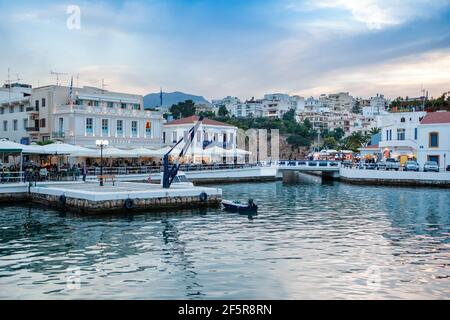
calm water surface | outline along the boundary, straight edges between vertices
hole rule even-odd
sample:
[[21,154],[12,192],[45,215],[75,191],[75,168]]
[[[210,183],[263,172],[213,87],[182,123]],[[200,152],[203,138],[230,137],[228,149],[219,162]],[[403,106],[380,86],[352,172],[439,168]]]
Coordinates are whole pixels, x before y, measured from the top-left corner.
[[[301,183],[288,185],[281,182],[221,186],[227,199],[241,199],[254,198],[261,207],[260,214],[253,219],[216,210],[198,211],[162,215],[146,214],[106,217],[83,217],[46,209],[11,206],[0,208],[0,299],[12,298],[27,299],[207,299],[324,299],[409,298],[450,299],[450,191],[443,189],[419,189],[376,187],[363,187],[340,184]],[[68,279],[76,279],[72,285]]]

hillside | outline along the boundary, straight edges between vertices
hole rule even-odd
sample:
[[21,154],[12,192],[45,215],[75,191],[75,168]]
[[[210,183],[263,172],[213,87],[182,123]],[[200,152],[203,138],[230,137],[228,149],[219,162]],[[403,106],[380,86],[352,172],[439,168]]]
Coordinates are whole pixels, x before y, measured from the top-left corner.
[[[177,104],[180,102],[183,102],[187,100],[192,100],[196,104],[202,104],[211,105],[204,97],[200,96],[192,95],[181,92],[163,93],[163,102],[162,109],[169,109],[172,105]],[[160,93],[152,93],[144,96],[144,105],[146,109],[152,108],[159,107],[160,103]]]

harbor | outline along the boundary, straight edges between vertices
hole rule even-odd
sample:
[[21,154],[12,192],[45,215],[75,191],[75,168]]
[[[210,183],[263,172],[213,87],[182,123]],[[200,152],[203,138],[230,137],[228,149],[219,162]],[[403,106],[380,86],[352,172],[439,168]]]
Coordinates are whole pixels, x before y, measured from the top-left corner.
[[396,188],[377,186],[359,186],[334,182],[315,182],[306,177],[297,183],[270,182],[210,185],[222,189],[224,199],[254,199],[260,208],[258,216],[251,217],[225,212],[217,206],[159,213],[141,211],[134,214],[127,212],[98,215],[80,215],[30,203],[2,204],[0,214],[0,247],[2,266],[0,270],[0,299],[141,299],[179,299],[186,300],[221,299],[375,299],[448,299],[448,236],[450,199],[446,189]]

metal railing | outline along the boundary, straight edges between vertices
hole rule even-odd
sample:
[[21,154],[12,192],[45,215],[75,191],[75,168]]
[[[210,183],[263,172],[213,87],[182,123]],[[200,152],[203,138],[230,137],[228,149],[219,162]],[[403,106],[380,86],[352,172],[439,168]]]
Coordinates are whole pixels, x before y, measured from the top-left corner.
[[18,183],[23,181],[23,172],[0,172],[0,182],[1,184],[12,183]]
[[318,160],[297,160],[293,161],[289,160],[290,161],[278,161],[278,163],[277,163],[279,167],[305,167],[318,168],[316,167],[323,168],[335,168],[337,169],[341,167],[341,163],[340,161]]

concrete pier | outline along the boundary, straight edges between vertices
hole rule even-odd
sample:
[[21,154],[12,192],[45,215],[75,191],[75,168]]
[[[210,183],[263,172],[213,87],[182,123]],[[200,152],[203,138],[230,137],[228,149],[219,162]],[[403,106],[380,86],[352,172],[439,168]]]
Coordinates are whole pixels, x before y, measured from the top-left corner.
[[0,186],[0,202],[10,202],[27,201],[66,210],[84,213],[110,213],[116,211],[132,210],[163,211],[167,209],[174,209],[195,208],[213,206],[219,206],[222,199],[222,190],[215,188],[180,186],[175,185],[168,189],[164,189],[158,185],[139,183],[120,183],[115,186],[109,185],[101,187],[96,183],[82,183],[73,182],[69,183],[42,183],[31,187],[27,184],[7,185]]

